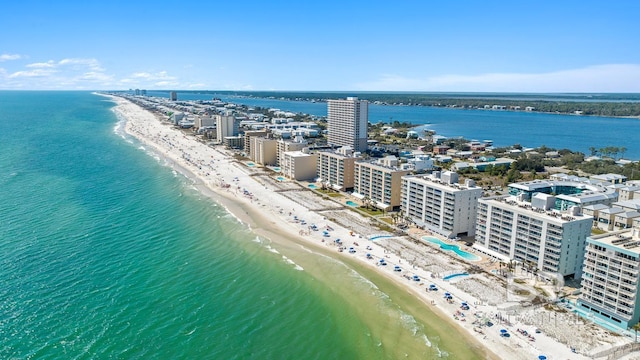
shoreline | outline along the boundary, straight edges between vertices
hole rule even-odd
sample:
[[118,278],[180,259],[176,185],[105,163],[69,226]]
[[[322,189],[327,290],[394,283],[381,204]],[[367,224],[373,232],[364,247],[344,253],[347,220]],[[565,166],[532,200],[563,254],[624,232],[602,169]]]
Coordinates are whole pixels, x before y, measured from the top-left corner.
[[[441,296],[445,290],[452,293],[456,301],[468,301],[473,307],[468,313],[471,321],[471,313],[498,313],[498,308],[486,305],[440,278],[431,278],[430,282],[436,283],[442,291],[437,293],[427,292],[423,282],[415,283],[394,272],[392,264],[396,263],[408,270],[401,274],[410,273],[418,274],[422,280],[433,275],[419,267],[408,268],[412,261],[392,253],[375,241],[351,236],[350,230],[331,221],[317,212],[306,208],[294,201],[271,190],[268,182],[261,183],[255,173],[223,151],[205,145],[162,123],[153,114],[122,98],[99,94],[108,97],[117,104],[113,111],[125,119],[125,131],[169,160],[181,173],[194,181],[194,186],[204,195],[219,203],[230,213],[257,234],[285,247],[307,247],[341,262],[373,282],[384,292],[388,293],[424,325],[433,326],[426,321],[438,317],[448,330],[455,330],[454,338],[464,337],[467,343],[479,357],[493,359],[505,358],[514,359],[527,359],[534,358],[543,353],[554,358],[586,358],[580,355],[572,354],[566,346],[549,337],[540,336],[537,346],[514,336],[508,340],[501,338],[496,327],[485,329],[487,334],[479,333],[473,324],[453,319],[450,314],[456,314],[458,306],[445,301]],[[337,252],[334,244],[324,241],[320,234],[310,231],[306,233],[301,225],[293,221],[289,213],[303,217],[310,223],[333,228],[331,238],[338,237],[353,245],[358,250],[355,254]],[[390,265],[385,267],[377,265],[376,259],[388,259]],[[365,258],[364,244],[375,260]],[[456,346],[446,346],[443,340],[442,345],[451,350]],[[421,312],[433,314],[429,316],[421,316]]]

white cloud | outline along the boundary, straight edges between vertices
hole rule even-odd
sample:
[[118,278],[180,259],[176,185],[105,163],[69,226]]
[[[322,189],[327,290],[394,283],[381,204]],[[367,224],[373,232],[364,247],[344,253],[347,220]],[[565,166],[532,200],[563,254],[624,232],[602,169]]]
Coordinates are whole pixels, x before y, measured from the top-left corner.
[[92,88],[101,89],[106,88],[113,83],[113,75],[107,74],[97,59],[89,58],[67,58],[57,61],[51,60],[44,62],[37,62],[25,65],[23,69],[16,69],[11,72],[0,73],[0,88],[18,88],[41,89],[79,89]]
[[160,71],[156,72],[136,72],[127,77],[118,81],[123,86],[133,86],[137,88],[186,88],[189,86],[183,86],[177,77],[169,75],[167,71]]
[[175,81],[159,81],[154,83],[154,85],[157,87],[175,86],[179,85],[179,83]]
[[24,57],[23,56],[18,54],[0,54],[0,62],[4,61],[17,60],[18,60]]
[[97,59],[89,58],[69,58],[58,61],[58,65],[63,66],[69,66],[75,68],[88,68],[94,71],[104,71]]
[[93,81],[109,82],[113,80],[113,77],[114,76],[99,72],[86,72],[80,76],[80,79],[84,80]]
[[383,75],[377,80],[355,85],[358,90],[383,91],[459,91],[482,92],[640,92],[640,64],[608,64],[544,73],[492,73],[476,75],[458,75],[454,74],[435,76],[427,78],[412,78],[395,75]]
[[44,77],[49,76],[54,73],[56,72],[56,70],[50,69],[33,69],[35,70],[22,71],[18,71],[11,74],[7,77],[14,79],[12,78],[20,78],[27,77],[25,78],[38,77]]
[[54,68],[56,67],[56,63],[52,60],[48,60],[50,61],[42,63],[37,63],[27,64],[26,67],[29,68]]
[[171,80],[176,78],[168,75],[166,71],[161,71],[159,72],[154,73],[142,72],[138,72],[131,75],[132,78],[151,80],[164,80],[169,79]]

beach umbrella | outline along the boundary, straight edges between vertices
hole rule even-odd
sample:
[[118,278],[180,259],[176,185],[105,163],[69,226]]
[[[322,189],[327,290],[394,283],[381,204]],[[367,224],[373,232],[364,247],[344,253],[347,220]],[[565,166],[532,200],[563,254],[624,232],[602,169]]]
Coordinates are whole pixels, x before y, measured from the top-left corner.
[[548,358],[544,355],[539,355],[538,358],[540,360],[545,360]]
[[507,330],[505,329],[501,329],[500,332],[504,334],[505,333],[507,333]]
[[444,294],[445,298],[446,297],[450,296],[450,293],[446,292]]
[[385,259],[380,259],[379,261],[380,263],[384,263],[385,261]]

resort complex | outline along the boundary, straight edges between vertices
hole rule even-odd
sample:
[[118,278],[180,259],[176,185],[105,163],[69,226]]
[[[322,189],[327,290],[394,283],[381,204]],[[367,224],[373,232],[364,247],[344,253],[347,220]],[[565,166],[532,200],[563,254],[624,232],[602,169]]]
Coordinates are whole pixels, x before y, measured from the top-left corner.
[[[388,241],[385,253],[401,254],[409,248],[421,254],[412,258],[413,269],[428,268],[432,279],[469,284],[478,300],[505,307],[504,314],[516,314],[539,310],[541,303],[551,308],[565,302],[575,315],[624,334],[640,320],[639,290],[640,232],[640,185],[616,173],[584,177],[560,173],[550,174],[545,178],[506,184],[498,189],[485,186],[453,169],[473,168],[477,171],[489,171],[495,166],[509,166],[514,160],[491,157],[489,143],[472,142],[469,153],[451,152],[436,144],[430,153],[421,148],[405,148],[378,155],[368,148],[367,127],[367,102],[352,98],[328,101],[328,118],[300,122],[300,114],[288,114],[274,108],[260,114],[216,101],[179,104],[141,96],[125,96],[131,101],[164,116],[175,127],[183,129],[193,123],[193,129],[181,131],[200,137],[201,142],[233,154],[236,165],[248,168],[254,179],[266,179],[263,185],[332,221],[350,227],[350,237],[367,238],[372,242],[380,239],[411,238],[407,243]],[[515,294],[514,300],[487,290],[492,280]],[[347,249],[338,238],[332,243],[340,252],[357,253],[357,242]],[[439,160],[444,154],[457,160],[458,167]],[[302,236],[318,231],[316,224],[300,230]],[[456,260],[443,260],[443,255],[433,255],[432,249],[439,249]],[[477,321],[474,330],[480,332],[489,320]],[[355,220],[353,211],[369,220]],[[394,271],[403,271],[399,259]],[[330,236],[328,225],[321,240]],[[387,264],[384,256],[377,266]],[[417,274],[409,280],[422,281]]]

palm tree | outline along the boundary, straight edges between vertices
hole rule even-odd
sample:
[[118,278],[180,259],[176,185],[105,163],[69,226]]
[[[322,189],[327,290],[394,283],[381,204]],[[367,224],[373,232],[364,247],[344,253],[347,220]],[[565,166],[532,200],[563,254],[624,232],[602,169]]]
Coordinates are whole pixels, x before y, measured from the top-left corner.
[[392,213],[390,217],[391,217],[393,225],[394,223],[395,225],[398,219],[398,214],[396,213]]
[[366,209],[368,210],[371,205],[371,200],[369,196],[367,195],[366,195],[362,198],[362,202]]

